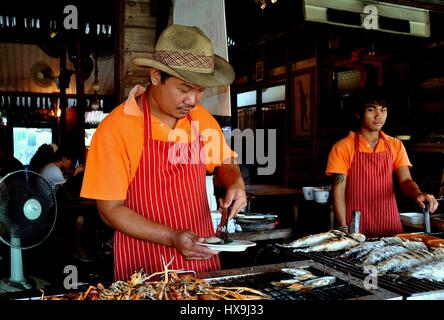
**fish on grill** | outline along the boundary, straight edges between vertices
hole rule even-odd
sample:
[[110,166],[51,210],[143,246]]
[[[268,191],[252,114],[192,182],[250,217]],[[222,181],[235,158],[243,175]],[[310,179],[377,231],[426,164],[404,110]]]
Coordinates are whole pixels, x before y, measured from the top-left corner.
[[325,286],[335,283],[336,279],[335,277],[331,276],[326,276],[322,277],[319,277],[315,279],[305,281],[302,283],[294,283],[287,287],[286,289],[290,290],[291,291],[306,291]]
[[[341,256],[342,258],[353,257],[359,260],[363,259],[367,255],[372,251],[376,249],[381,248],[385,246],[398,245],[402,245],[404,241],[397,237],[384,237],[377,241],[370,241],[362,243],[346,252]],[[416,249],[422,249],[419,247],[409,248],[413,250]]]
[[420,241],[403,241],[402,245],[410,250],[428,250],[427,245]]
[[354,247],[343,254],[342,253],[341,258],[352,257],[359,259],[364,256],[366,255],[373,250],[377,248],[379,248],[385,246],[386,244],[384,241],[380,240],[378,241],[370,241],[362,243],[355,247]]
[[444,260],[440,259],[442,260],[435,261],[422,265],[420,265],[414,268],[407,273],[407,275],[418,279],[426,279],[428,280],[441,282],[444,281]]
[[332,230],[327,232],[311,235],[309,235],[285,244],[278,244],[279,246],[289,248],[304,248],[312,246],[320,243],[326,240],[327,240],[339,237],[344,237],[345,235],[346,234],[338,230]]
[[313,287],[315,288],[332,284],[336,281],[336,278],[332,276],[326,276],[315,279],[304,281],[304,286]]
[[358,245],[365,240],[365,236],[361,234],[351,234],[338,239],[332,239],[326,240],[316,245],[307,248],[297,249],[292,250],[295,252],[305,252],[305,253],[309,252],[332,251],[336,251],[349,249]]
[[372,250],[363,261],[363,265],[374,265],[384,260],[389,258],[409,251],[409,249],[401,245],[391,245],[389,246],[385,246]]
[[438,260],[444,258],[444,249],[437,249],[437,250],[430,252],[426,250],[418,250],[410,251],[391,257],[391,258],[377,264],[377,271],[382,274],[389,272],[399,272],[404,271],[412,267],[429,262],[434,260]]
[[392,245],[400,245],[404,242],[403,241],[401,238],[395,237],[384,237],[379,240],[383,241],[387,246]]
[[310,272],[310,271],[300,268],[284,268],[280,270],[283,272],[291,275],[295,278],[292,279],[297,279],[298,281],[302,281],[310,279],[317,277]]
[[[387,244],[389,243],[394,245],[387,245],[374,249],[368,253],[363,263],[365,265],[372,264],[376,264],[384,260],[399,254],[415,250],[427,250],[427,246],[423,242],[417,241],[404,241],[398,238],[382,238],[381,241]],[[365,254],[360,256],[360,258],[364,258]],[[394,239],[399,239],[395,241]]]

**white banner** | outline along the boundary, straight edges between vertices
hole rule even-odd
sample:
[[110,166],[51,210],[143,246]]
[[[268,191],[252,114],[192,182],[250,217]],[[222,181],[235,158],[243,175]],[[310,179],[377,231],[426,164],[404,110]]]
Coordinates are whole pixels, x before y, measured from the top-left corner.
[[[173,23],[178,24],[192,26],[197,26],[212,40],[214,48],[216,54],[228,60],[228,53],[226,27],[224,0],[174,0],[173,13]],[[213,115],[226,116],[231,116],[230,99],[230,95],[229,86],[216,88],[209,88],[205,90],[205,94],[201,104],[205,106]]]

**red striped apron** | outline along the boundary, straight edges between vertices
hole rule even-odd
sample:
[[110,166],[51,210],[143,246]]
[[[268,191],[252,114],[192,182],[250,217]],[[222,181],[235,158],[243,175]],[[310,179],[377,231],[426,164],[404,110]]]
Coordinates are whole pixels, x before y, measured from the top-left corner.
[[[125,206],[150,220],[166,225],[174,229],[190,230],[200,236],[210,236],[214,234],[206,193],[206,166],[200,161],[184,161],[177,163],[169,162],[169,149],[177,147],[186,152],[178,154],[186,156],[198,155],[202,147],[202,142],[189,114],[188,119],[192,124],[192,128],[195,138],[192,143],[177,144],[152,139],[150,111],[145,93],[142,99],[144,115],[144,145],[140,163],[134,178],[129,186]],[[114,280],[127,280],[131,274],[142,268],[149,274],[164,270],[164,264],[175,258],[169,268],[191,270],[198,272],[221,269],[218,255],[203,261],[199,260],[187,261],[176,248],[136,239],[120,232],[116,231],[114,237]]]
[[375,152],[371,153],[361,152],[359,148],[359,134],[355,133],[355,151],[353,160],[347,177],[346,198],[346,220],[348,225],[350,224],[352,211],[358,209],[361,213],[360,232],[364,234],[368,237],[377,237],[390,236],[403,232],[398,210],[394,191],[393,178],[393,157],[387,140],[382,136],[380,136],[387,147],[384,152]]

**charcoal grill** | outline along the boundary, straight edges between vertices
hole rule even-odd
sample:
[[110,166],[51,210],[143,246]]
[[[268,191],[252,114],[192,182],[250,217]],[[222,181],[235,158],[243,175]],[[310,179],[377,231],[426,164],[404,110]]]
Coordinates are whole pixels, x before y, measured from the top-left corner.
[[[444,299],[444,282],[435,282],[424,279],[408,278],[393,274],[387,274],[378,277],[378,286],[400,295],[405,299],[409,300]],[[284,248],[276,246],[272,246],[274,250],[278,250],[281,254],[286,255],[288,259],[300,261],[311,259],[323,265],[340,271],[362,280],[369,275],[364,273],[359,261],[351,258],[341,258],[340,255],[345,251],[335,252],[312,252],[308,253],[298,252],[292,252],[292,248]],[[444,233],[432,233],[431,235],[444,238]]]
[[[275,300],[371,300],[394,299],[402,299],[400,295],[381,288],[376,290],[368,290],[364,288],[363,283],[357,278],[311,260],[291,262],[284,263],[228,270],[223,270],[209,273],[205,273],[198,275],[215,285],[234,287],[250,287],[261,291],[269,295]],[[280,270],[283,268],[303,268],[318,276],[330,275],[336,278],[335,283],[327,286],[316,288],[306,292],[293,292],[287,289],[273,286],[270,282],[293,278]]]

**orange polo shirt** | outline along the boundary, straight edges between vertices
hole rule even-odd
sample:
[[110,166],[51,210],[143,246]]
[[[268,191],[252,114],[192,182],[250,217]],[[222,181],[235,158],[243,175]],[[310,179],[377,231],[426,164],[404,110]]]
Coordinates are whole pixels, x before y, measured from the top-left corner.
[[[127,190],[138,168],[142,152],[144,139],[143,128],[143,113],[136,101],[137,97],[145,92],[145,87],[138,85],[130,91],[127,100],[112,111],[101,123],[93,136],[88,154],[80,197],[105,200],[122,200],[126,199]],[[230,149],[225,140],[221,128],[215,119],[203,106],[197,105],[190,112],[191,116],[203,139],[203,148],[200,155],[205,154],[202,159],[210,173],[227,158],[237,157],[236,153]],[[178,120],[173,130],[154,116],[151,117],[152,138],[156,140],[175,142],[188,142],[197,138],[191,132],[191,123],[187,117]]]
[[[328,158],[326,173],[327,175],[331,175],[335,173],[347,175],[351,166],[353,160],[355,149],[354,143],[355,136],[355,132],[350,132],[347,137],[339,141],[333,146]],[[380,133],[387,141],[393,156],[393,171],[401,167],[406,166],[410,167],[412,166],[409,160],[405,147],[399,139],[386,135],[381,131]],[[381,138],[374,151],[368,142],[360,135],[359,144],[359,151],[369,153],[386,151],[386,145]]]

